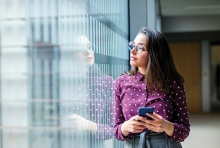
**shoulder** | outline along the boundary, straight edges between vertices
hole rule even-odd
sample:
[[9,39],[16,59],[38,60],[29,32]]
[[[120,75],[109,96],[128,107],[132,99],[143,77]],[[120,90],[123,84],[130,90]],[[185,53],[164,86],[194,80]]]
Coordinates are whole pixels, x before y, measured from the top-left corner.
[[169,83],[171,84],[173,88],[179,88],[184,86],[182,80],[174,80]]
[[96,77],[95,82],[99,83],[97,84],[100,85],[105,85],[106,87],[109,86],[113,85],[114,81],[113,77],[105,74],[103,75],[102,75],[98,77]]
[[129,79],[130,81],[133,76],[126,74],[122,74],[124,75],[120,75],[117,79],[116,77],[115,83],[119,83],[128,81]]
[[128,87],[132,85],[135,80],[135,76],[134,75],[125,74],[121,75],[115,80],[115,85],[114,83],[115,89],[121,90],[125,88],[126,87]]
[[104,75],[101,77],[107,81],[112,82],[114,81],[113,77],[105,74],[106,75]]
[[183,82],[179,80],[180,81],[172,81],[169,83],[170,87],[169,85],[171,93],[175,93],[174,92],[178,94],[179,93],[185,91],[184,89],[184,85]]
[[115,91],[120,93],[122,89],[123,89],[126,84],[125,82],[128,82],[129,77],[131,77],[131,76],[127,74],[122,74],[124,75],[120,75],[119,78],[118,76],[114,82],[115,84],[114,85]]
[[114,83],[115,83],[115,87],[118,88],[124,87],[123,86],[131,81],[131,77],[134,77],[127,74],[122,74],[124,75],[121,75],[117,78],[116,79]]

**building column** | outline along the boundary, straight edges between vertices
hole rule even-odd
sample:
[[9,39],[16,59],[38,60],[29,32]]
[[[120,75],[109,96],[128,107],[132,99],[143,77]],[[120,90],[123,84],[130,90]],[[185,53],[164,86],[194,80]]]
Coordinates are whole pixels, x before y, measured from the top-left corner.
[[202,84],[201,93],[202,99],[202,112],[210,112],[211,104],[210,105],[211,101],[210,99],[211,95],[210,84],[211,79],[210,70],[210,45],[209,41],[202,41],[201,46],[201,72]]
[[130,21],[130,40],[133,41],[138,32],[142,27],[146,27],[153,28],[161,32],[161,25],[159,9],[159,1],[157,0],[131,0],[129,1],[130,7],[129,11],[130,15],[129,17]]

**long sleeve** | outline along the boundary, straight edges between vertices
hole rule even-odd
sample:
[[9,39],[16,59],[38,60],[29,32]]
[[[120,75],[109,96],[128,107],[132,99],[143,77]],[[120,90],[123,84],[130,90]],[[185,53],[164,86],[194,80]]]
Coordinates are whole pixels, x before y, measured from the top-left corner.
[[[113,84],[113,78],[109,77],[106,77],[105,80],[105,86],[104,84],[103,89],[106,93],[104,94],[107,96],[103,96],[107,99],[103,99],[105,105],[103,114],[101,115],[102,117],[100,123],[97,123],[97,132],[95,133],[97,138],[103,139],[106,140],[111,139],[113,136],[113,103]],[[99,107],[98,109],[100,109]]]
[[112,100],[114,99],[110,99],[106,102],[108,102],[105,109],[104,113],[102,117],[101,123],[97,123],[97,129],[96,136],[99,138],[106,140],[111,139],[113,136],[113,102]]
[[188,114],[187,104],[184,87],[183,86],[179,86],[175,85],[175,91],[173,91],[174,100],[173,101],[173,122],[172,120],[174,127],[174,132],[172,137],[168,137],[171,139],[169,140],[180,142],[184,141],[188,136],[190,131],[189,117]]
[[122,110],[121,102],[120,98],[121,94],[120,96],[120,90],[119,81],[116,80],[115,84],[114,93],[114,134],[117,139],[123,141],[127,140],[130,136],[130,133],[128,136],[124,137],[121,131],[121,127],[125,120]]
[[[174,132],[172,137],[166,136],[172,141],[176,141],[180,142],[185,140],[189,134],[190,128],[186,98],[184,89],[183,85],[179,86],[176,82],[170,83],[170,92],[166,95],[162,92],[158,91],[150,92],[146,90],[146,82],[142,81],[143,76],[141,73],[137,73],[135,76],[123,75],[116,79],[115,83],[114,94],[114,133],[115,137],[119,140],[124,141],[128,139],[134,135],[134,133],[130,133],[126,137],[122,134],[121,129],[122,124],[138,113],[138,108],[146,106],[154,108],[154,112],[160,115],[165,119],[173,123],[174,127]],[[144,129],[147,130],[149,129]]]

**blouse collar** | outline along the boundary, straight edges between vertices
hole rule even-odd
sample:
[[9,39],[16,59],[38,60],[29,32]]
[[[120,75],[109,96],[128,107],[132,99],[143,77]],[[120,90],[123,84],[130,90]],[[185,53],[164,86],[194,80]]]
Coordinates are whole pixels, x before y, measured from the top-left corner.
[[141,74],[138,70],[136,74],[136,79],[140,81],[144,81],[145,79],[144,80],[145,76],[146,75]]

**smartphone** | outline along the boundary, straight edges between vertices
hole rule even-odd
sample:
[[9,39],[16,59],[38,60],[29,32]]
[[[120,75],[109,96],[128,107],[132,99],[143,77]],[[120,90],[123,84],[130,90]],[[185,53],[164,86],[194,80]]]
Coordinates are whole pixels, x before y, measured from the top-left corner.
[[154,110],[154,108],[152,107],[140,107],[138,110],[138,115],[141,116],[145,117],[150,120],[151,120],[153,119],[145,114],[148,113],[153,114]]

